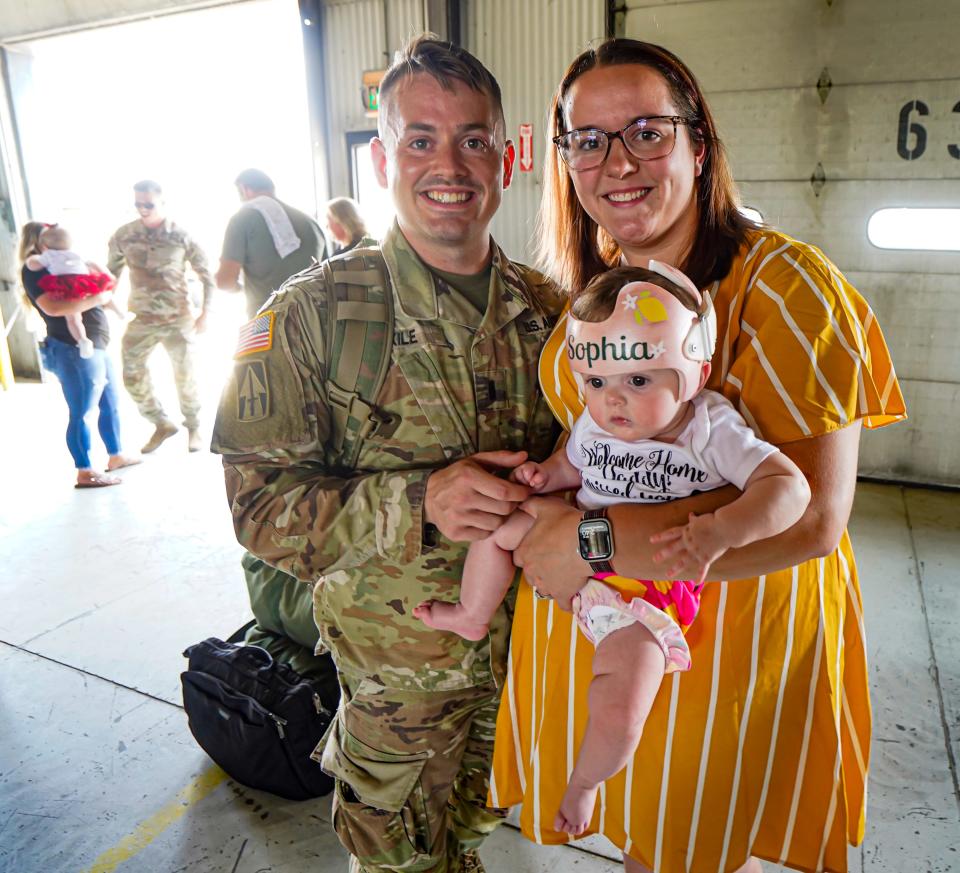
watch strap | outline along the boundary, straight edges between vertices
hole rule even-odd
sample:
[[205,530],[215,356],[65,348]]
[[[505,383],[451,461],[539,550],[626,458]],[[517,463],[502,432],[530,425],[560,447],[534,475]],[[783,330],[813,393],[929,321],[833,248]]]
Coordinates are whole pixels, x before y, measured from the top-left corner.
[[[582,520],[607,519],[608,515],[606,506],[598,508],[590,509],[583,512]],[[611,563],[607,560],[602,560],[598,561],[588,561],[589,565],[594,573],[613,573],[614,571]]]

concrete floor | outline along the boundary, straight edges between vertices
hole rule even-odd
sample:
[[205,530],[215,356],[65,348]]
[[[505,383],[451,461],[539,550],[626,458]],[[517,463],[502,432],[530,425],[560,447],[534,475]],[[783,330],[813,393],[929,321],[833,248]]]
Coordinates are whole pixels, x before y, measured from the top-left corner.
[[[77,492],[62,436],[66,415],[57,383],[20,385],[0,397],[0,449],[6,462],[0,492],[0,870],[13,873],[195,871],[199,873],[346,871],[345,855],[329,829],[329,800],[292,804],[227,780],[194,743],[179,705],[183,648],[209,635],[226,636],[249,617],[238,556],[225,505],[219,459],[206,453],[188,454],[181,434],[138,467],[124,470],[122,487]],[[960,753],[960,602],[955,591],[960,570],[960,494],[861,483],[852,525],[864,589],[875,721],[867,836],[863,847],[850,851],[850,869],[871,873],[960,870],[960,808],[955,761]],[[488,870],[516,873],[611,873],[623,867],[604,858],[611,848],[595,838],[584,849],[535,847],[510,828],[501,828],[481,852]],[[150,430],[123,399],[129,445],[139,446]],[[211,415],[220,375],[207,369],[203,387]]]

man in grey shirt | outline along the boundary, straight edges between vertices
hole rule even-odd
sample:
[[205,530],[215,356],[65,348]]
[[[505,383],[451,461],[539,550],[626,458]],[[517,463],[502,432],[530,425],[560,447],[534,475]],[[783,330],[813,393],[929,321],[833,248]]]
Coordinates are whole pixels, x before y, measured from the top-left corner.
[[[240,172],[235,182],[243,206],[229,221],[225,234],[220,264],[215,279],[218,288],[231,291],[245,290],[248,314],[252,317],[267,299],[287,278],[311,265],[326,258],[326,241],[316,221],[304,213],[278,200],[275,195],[274,183],[264,172],[251,168]],[[242,287],[239,280],[241,269],[243,273]]]

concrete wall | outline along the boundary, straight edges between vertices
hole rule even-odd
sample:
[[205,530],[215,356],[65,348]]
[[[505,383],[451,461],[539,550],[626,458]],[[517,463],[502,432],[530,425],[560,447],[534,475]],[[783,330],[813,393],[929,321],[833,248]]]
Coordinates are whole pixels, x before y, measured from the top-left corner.
[[[960,280],[960,252],[913,252],[876,249],[866,238],[867,220],[879,208],[899,206],[960,206],[960,162],[947,147],[960,141],[960,55],[955,46],[960,27],[960,4],[947,0],[916,0],[908,5],[894,0],[777,0],[694,0],[690,3],[629,0],[624,18],[625,35],[666,45],[690,65],[709,95],[746,204],[758,208],[767,220],[790,234],[822,247],[867,298],[884,328],[909,409],[910,421],[867,435],[862,443],[862,473],[922,481],[960,484],[960,378]],[[900,113],[906,103],[921,99],[930,110],[926,117],[910,116],[926,128],[926,150],[907,161],[898,152]],[[832,84],[822,100],[816,84],[825,70]],[[810,181],[820,164],[826,182],[818,193]]]

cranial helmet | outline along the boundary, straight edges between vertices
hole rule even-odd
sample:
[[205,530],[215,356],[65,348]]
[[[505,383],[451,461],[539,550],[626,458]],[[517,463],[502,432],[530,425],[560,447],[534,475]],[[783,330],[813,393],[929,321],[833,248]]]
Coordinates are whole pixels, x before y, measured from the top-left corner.
[[686,275],[672,266],[650,259],[647,268],[689,291],[704,311],[702,316],[686,308],[674,295],[657,285],[641,281],[625,284],[619,292],[614,312],[603,322],[585,322],[568,314],[567,329],[567,353],[571,367],[579,382],[590,377],[639,372],[644,370],[674,369],[679,375],[679,400],[688,401],[697,393],[702,365],[711,360],[716,344],[716,315],[709,295],[703,295]]

